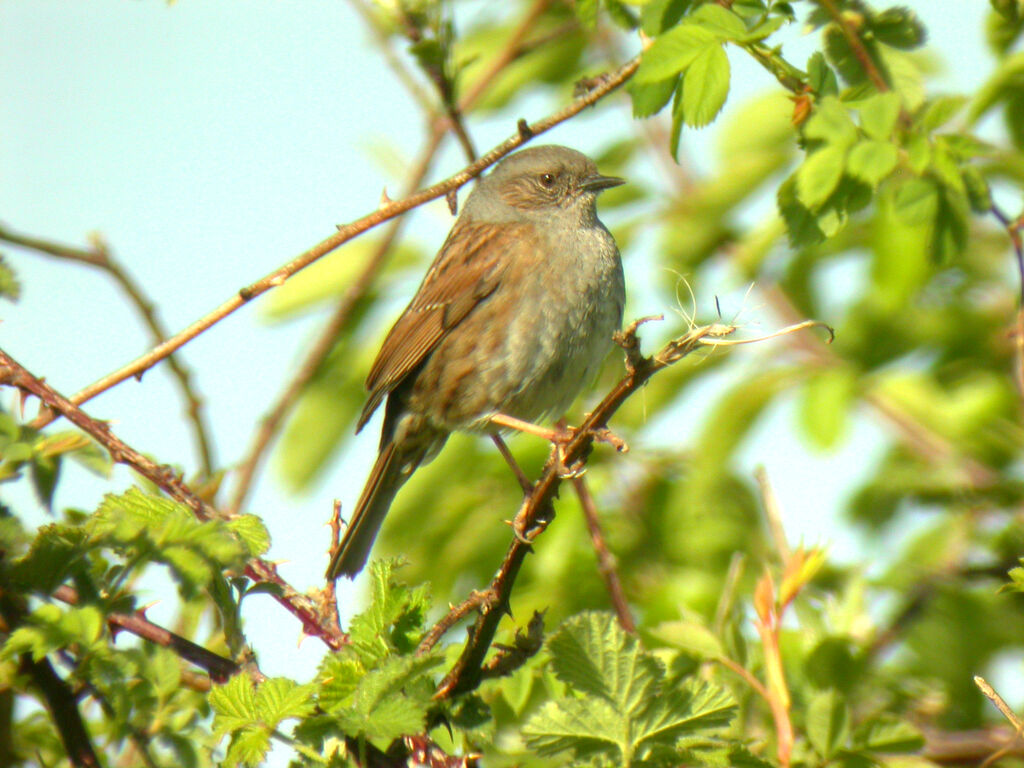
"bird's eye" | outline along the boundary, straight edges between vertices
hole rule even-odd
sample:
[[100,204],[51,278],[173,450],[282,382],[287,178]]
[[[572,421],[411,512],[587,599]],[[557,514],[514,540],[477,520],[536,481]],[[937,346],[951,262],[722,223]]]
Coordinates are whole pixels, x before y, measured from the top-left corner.
[[545,173],[540,176],[540,181],[543,186],[547,188],[553,187],[555,183],[555,176],[550,173]]

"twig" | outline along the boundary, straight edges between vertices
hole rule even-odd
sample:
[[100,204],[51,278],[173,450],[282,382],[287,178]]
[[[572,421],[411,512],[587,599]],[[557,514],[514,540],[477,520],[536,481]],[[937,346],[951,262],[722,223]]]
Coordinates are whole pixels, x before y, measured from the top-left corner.
[[25,653],[20,658],[20,669],[28,675],[42,694],[51,717],[59,733],[69,760],[75,768],[100,768],[100,763],[92,744],[91,739],[77,706],[75,697],[69,686],[56,672],[48,659],[33,660],[31,654]]
[[[133,614],[113,613],[106,614],[106,621],[114,629],[123,629],[139,637],[169,649],[182,658],[205,670],[215,682],[224,683],[241,669],[234,661],[214,653],[185,638],[149,621],[141,610]],[[54,590],[53,597],[69,605],[76,605],[80,602],[78,592],[70,586],[63,585]]]
[[620,625],[625,632],[636,633],[636,627],[623,591],[616,567],[615,559],[608,549],[604,536],[594,499],[583,476],[572,477],[573,485],[580,502],[598,561],[598,569],[604,581]]
[[1024,215],[1012,221],[994,202],[990,209],[992,213],[999,221],[1006,231],[1012,243],[1017,262],[1019,286],[1018,309],[1013,335],[1015,355],[1014,376],[1019,396],[1024,397],[1024,243],[1022,239],[1021,230],[1024,225]]
[[[168,493],[173,498],[184,504],[201,520],[210,520],[219,516],[216,510],[199,496],[169,467],[159,465],[139,453],[115,436],[106,423],[95,420],[66,398],[25,369],[0,348],[0,385],[12,386],[39,399],[54,412],[63,416],[95,439],[106,448],[115,462],[127,465]],[[347,638],[323,616],[311,598],[296,591],[277,572],[276,566],[259,558],[253,558],[246,566],[245,575],[257,582],[270,582],[278,587],[273,597],[301,621],[305,632],[320,639],[331,648],[337,650],[347,642]]]
[[1011,724],[1015,728],[1018,733],[1024,730],[1024,724],[1013,711],[1005,701],[982,676],[974,676],[973,680],[982,693],[988,698]]
[[[257,281],[245,287],[218,307],[137,359],[98,380],[72,396],[71,402],[77,405],[133,376],[138,376],[179,348],[231,314],[252,299],[282,284],[290,277],[348,241],[374,227],[428,201],[444,196],[450,191],[460,187],[534,136],[538,135],[569,119],[620,87],[632,77],[639,65],[638,56],[605,77],[591,90],[557,112],[528,126],[529,136],[519,131],[449,178],[401,200],[386,202],[373,212],[338,228],[337,232]],[[36,427],[49,423],[49,419],[37,419]]]
[[[133,304],[149,330],[155,344],[167,339],[168,331],[158,317],[154,304],[121,264],[113,258],[106,243],[95,237],[92,249],[75,248],[20,234],[0,225],[0,240],[58,258],[86,264],[104,271],[117,283]],[[203,410],[203,401],[194,388],[191,369],[175,355],[169,355],[168,363],[185,400],[203,475],[209,478],[213,473],[215,464],[208,426]]]
[[[42,694],[51,717],[57,729],[70,762],[76,768],[99,768],[100,764],[87,729],[78,709],[74,693],[68,685],[55,671],[46,657],[34,661],[31,653],[23,653],[18,660],[21,671],[29,677]],[[4,588],[0,583],[0,619],[6,626],[6,632],[12,631],[21,624],[27,612],[27,606],[22,595]]]
[[[607,422],[627,398],[640,388],[651,376],[701,347],[701,339],[711,336],[725,336],[734,330],[733,326],[715,325],[695,328],[683,336],[671,341],[654,357],[640,357],[630,370],[585,420],[573,437],[562,448],[560,457],[554,451],[545,466],[541,477],[516,517],[522,522],[520,530],[536,535],[538,522],[554,518],[552,501],[561,482],[563,468],[584,462],[592,447],[594,431],[607,426]],[[502,615],[508,612],[512,586],[526,555],[531,550],[530,539],[515,536],[512,541],[502,564],[488,588],[481,593],[484,598],[479,607],[480,612],[460,657],[438,687],[435,698],[444,698],[474,689],[481,681],[481,669]],[[628,349],[631,345],[627,340],[619,341]]]
[[1004,700],[984,678],[975,675],[974,682],[986,697],[992,702],[1014,727],[1014,734],[1003,746],[992,753],[982,762],[979,768],[987,768],[998,760],[1007,755],[1016,747],[1024,730],[1024,723],[1020,720]]
[[839,9],[833,0],[818,0],[826,9],[842,32],[855,56],[869,78],[879,92],[886,92],[890,90],[890,86],[885,80],[859,36]]

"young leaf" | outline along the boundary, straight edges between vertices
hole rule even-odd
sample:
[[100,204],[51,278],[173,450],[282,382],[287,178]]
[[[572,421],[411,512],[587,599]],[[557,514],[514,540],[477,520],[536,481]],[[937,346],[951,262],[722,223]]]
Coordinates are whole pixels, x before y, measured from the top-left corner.
[[849,713],[841,695],[832,689],[815,695],[809,702],[806,715],[807,736],[814,750],[825,760],[831,759],[839,749],[845,746],[849,733]]
[[314,705],[312,699],[313,685],[300,685],[288,678],[278,677],[268,679],[259,684],[256,692],[255,707],[261,721],[270,728],[276,728],[283,719],[304,717],[313,713]]
[[895,128],[900,109],[899,96],[892,92],[888,92],[874,95],[860,104],[859,108],[861,127],[869,137],[882,141],[890,139]]
[[[695,127],[702,127],[710,123],[722,108],[728,94],[730,81],[730,70],[728,58],[721,45],[714,44],[706,47],[693,61],[684,75],[683,96],[683,113],[685,124]],[[702,6],[707,8],[720,6]]]
[[246,726],[258,722],[259,717],[256,707],[256,693],[254,684],[247,675],[239,674],[230,679],[226,684],[213,686],[208,699],[210,705],[214,712],[214,732],[220,735],[238,730]]
[[852,148],[846,161],[846,170],[851,175],[875,186],[895,169],[898,162],[898,150],[893,144],[876,140],[866,139],[861,141]]
[[707,3],[699,6],[696,11],[687,18],[687,22],[698,25],[710,31],[720,40],[741,40],[747,37],[748,31],[742,19],[729,9],[715,3]]
[[708,45],[717,44],[719,40],[714,33],[705,28],[691,24],[680,24],[657,38],[648,50],[644,52],[640,66],[633,78],[637,83],[644,84],[666,80],[685,70]]
[[578,690],[607,699],[621,712],[634,712],[651,696],[661,674],[660,666],[654,659],[643,653],[636,638],[626,634],[609,614],[588,612],[569,619],[549,638],[548,647],[556,677]]
[[827,145],[810,154],[796,172],[797,196],[800,202],[810,210],[814,210],[821,206],[838,186],[844,172],[846,149],[840,145]]

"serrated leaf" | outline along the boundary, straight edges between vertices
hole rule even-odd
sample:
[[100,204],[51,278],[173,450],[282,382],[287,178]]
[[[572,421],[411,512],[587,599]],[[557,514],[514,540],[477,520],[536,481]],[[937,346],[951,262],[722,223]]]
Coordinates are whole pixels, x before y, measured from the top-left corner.
[[561,625],[548,641],[547,646],[552,658],[552,666],[557,677],[577,690],[608,699],[620,712],[636,712],[651,695],[662,673],[656,661],[643,653],[636,638],[625,633],[610,614],[587,612],[571,618]]
[[572,750],[578,757],[603,752],[610,755],[621,755],[626,748],[623,719],[605,699],[562,699],[546,702],[523,726],[522,733],[527,745],[543,756]]
[[829,144],[811,153],[796,171],[796,188],[798,201],[812,211],[820,207],[834,192],[843,176],[845,165],[846,150],[844,146]]
[[726,688],[690,680],[683,686],[649,699],[647,708],[633,723],[631,730],[635,743],[639,745],[649,742],[660,742],[669,745],[682,734],[723,727],[731,721],[737,710],[735,699]]
[[920,731],[910,723],[886,716],[861,725],[857,728],[853,738],[853,743],[857,748],[872,752],[885,753],[896,753],[915,752],[925,745],[924,739]]
[[892,92],[887,92],[873,95],[860,104],[859,109],[861,127],[870,138],[885,141],[892,137],[900,111],[900,103],[898,95]]
[[840,694],[832,689],[813,696],[808,704],[806,715],[806,728],[808,739],[816,752],[825,760],[829,760],[839,750],[845,746],[849,733],[849,712]]
[[214,732],[219,735],[234,731],[258,722],[259,718],[256,706],[256,693],[254,684],[248,676],[241,674],[232,677],[225,685],[214,685],[211,690],[208,699],[210,705],[214,712]]
[[720,42],[715,34],[703,27],[685,23],[673,28],[656,39],[652,45],[644,53],[640,65],[633,79],[640,84],[664,81],[687,69],[694,60],[707,46]]
[[870,21],[870,28],[875,38],[885,44],[898,49],[909,50],[923,45],[927,37],[925,28],[913,11],[904,7],[892,7],[873,15]]
[[341,706],[347,706],[360,681],[366,673],[366,667],[353,656],[343,651],[326,656],[321,664],[318,676],[319,688],[318,701],[322,709],[328,712],[336,712]]
[[850,151],[846,161],[846,170],[851,175],[875,186],[896,168],[899,156],[897,148],[893,144],[886,142],[866,139],[857,143]]
[[247,728],[233,734],[225,758],[225,764],[229,766],[240,764],[254,768],[263,762],[270,747],[270,733],[262,728]]
[[645,118],[660,112],[669,102],[677,86],[678,79],[674,77],[663,81],[648,83],[640,83],[633,79],[627,84],[626,89],[632,100],[633,116],[639,118]]
[[255,515],[245,514],[231,519],[227,523],[227,527],[239,537],[245,544],[251,556],[259,556],[265,553],[269,548],[271,543],[270,534],[262,520]]
[[799,247],[813,245],[823,241],[826,237],[819,225],[817,217],[797,199],[796,188],[797,190],[795,174],[784,181],[779,187],[776,194],[776,200],[779,212],[785,222],[789,241],[793,247]]
[[[723,107],[729,91],[730,81],[730,68],[728,58],[722,46],[717,44],[709,46],[693,60],[683,76],[683,115],[685,123],[693,127],[702,127],[710,123]],[[712,5],[701,8],[720,7]]]
[[300,685],[287,678],[278,677],[265,680],[257,687],[255,705],[257,713],[264,724],[271,728],[276,729],[281,721],[288,718],[305,717],[313,712],[315,706],[312,699],[313,685]]
[[691,0],[652,0],[641,7],[641,27],[648,36],[656,37],[668,29],[675,26],[687,8],[691,4]]

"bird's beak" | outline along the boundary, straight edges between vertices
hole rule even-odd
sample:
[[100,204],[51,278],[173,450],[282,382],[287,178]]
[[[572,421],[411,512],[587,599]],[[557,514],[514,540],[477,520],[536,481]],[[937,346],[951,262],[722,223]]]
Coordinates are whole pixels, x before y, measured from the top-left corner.
[[596,193],[626,183],[626,180],[618,177],[606,176],[595,174],[584,179],[581,185],[583,190]]

